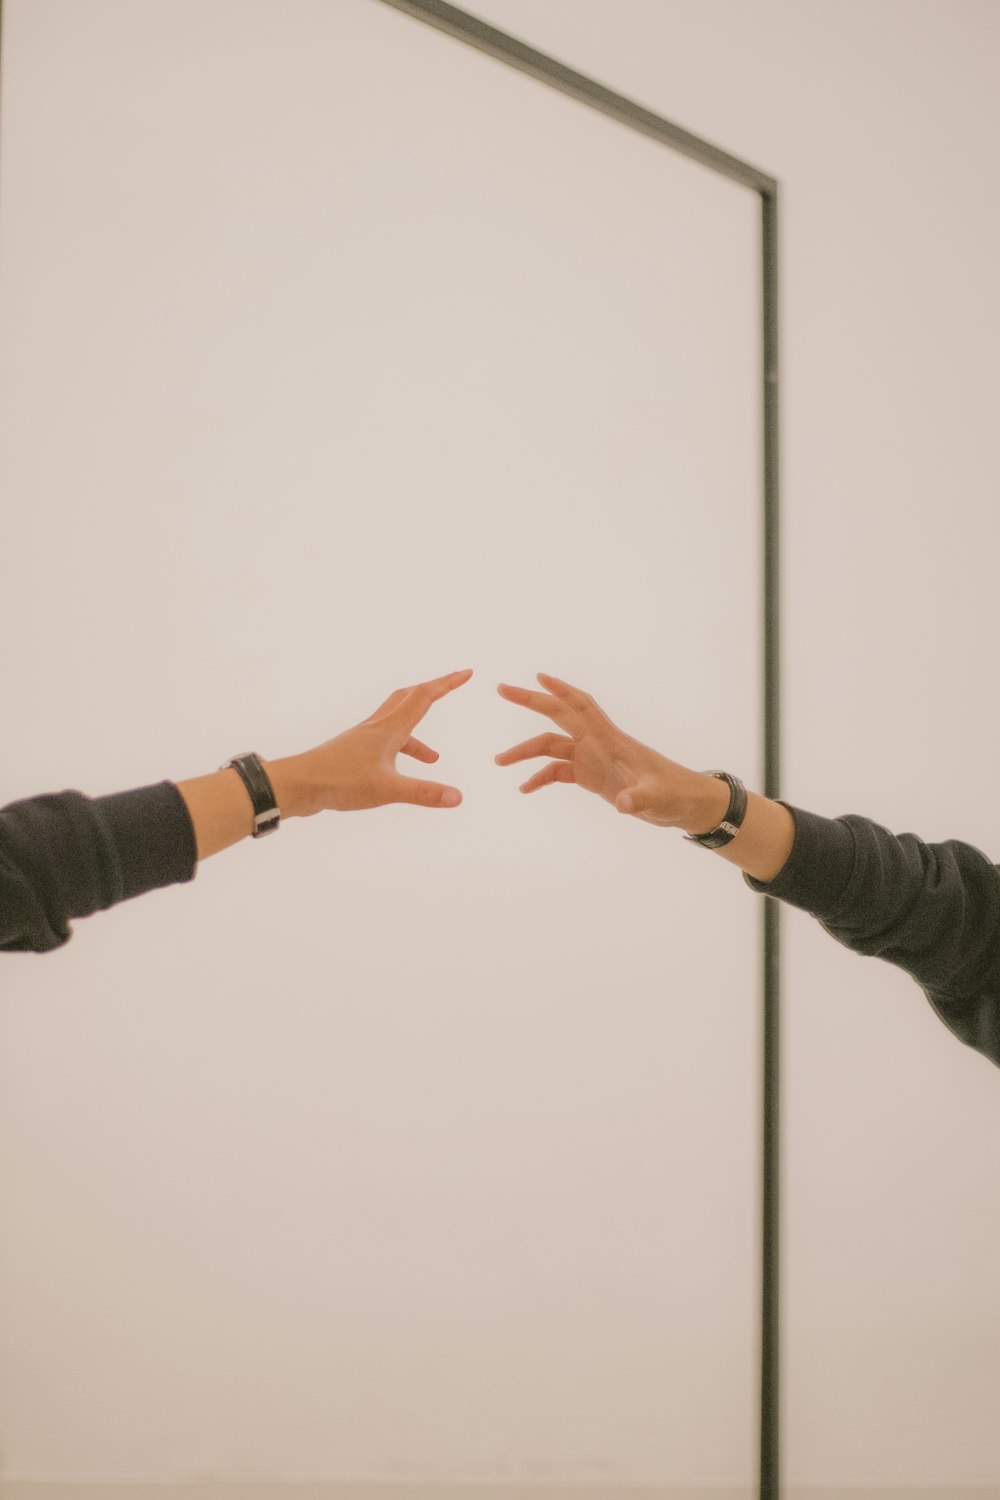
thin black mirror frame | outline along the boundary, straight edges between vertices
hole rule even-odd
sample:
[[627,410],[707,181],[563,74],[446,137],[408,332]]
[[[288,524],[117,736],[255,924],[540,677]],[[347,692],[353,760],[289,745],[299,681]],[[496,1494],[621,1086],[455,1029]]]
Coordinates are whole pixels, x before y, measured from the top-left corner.
[[[587,77],[443,0],[378,0],[508,65],[639,132],[759,194],[762,213],[763,360],[762,365],[763,467],[763,711],[764,796],[778,799],[780,779],[780,604],[778,558],[780,499],[778,472],[778,181],[759,169]],[[760,1500],[777,1500],[780,1489],[780,1323],[778,1317],[780,1172],[781,902],[766,894],[763,927],[762,1046],[762,1133],[760,1137],[762,1252],[760,1266]]]
[[[772,800],[780,797],[779,595],[779,437],[778,180],[443,0],[377,0],[527,74],[759,194],[762,208],[763,500],[763,663],[764,795]],[[779,1500],[779,1373],[780,1003],[780,901],[764,896],[762,989],[761,1286],[759,1500]],[[0,0],[0,117],[2,121],[3,4]]]
[[[462,10],[440,0],[378,0],[554,88],[759,194],[762,208],[763,504],[763,633],[764,796],[771,800],[780,796],[779,604],[779,465],[778,180]],[[780,901],[765,895],[763,925],[761,1095],[761,1224],[759,1500],[779,1500],[779,1390],[780,1016]]]

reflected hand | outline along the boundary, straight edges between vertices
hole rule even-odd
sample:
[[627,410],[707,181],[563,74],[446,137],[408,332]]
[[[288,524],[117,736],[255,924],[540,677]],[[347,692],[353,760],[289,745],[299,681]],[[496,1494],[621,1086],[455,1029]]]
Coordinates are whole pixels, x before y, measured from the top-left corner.
[[590,695],[553,676],[538,672],[538,679],[548,691],[544,693],[500,683],[498,691],[503,698],[550,717],[563,734],[548,732],[524,741],[494,757],[499,766],[545,755],[554,758],[520,787],[527,794],[556,781],[574,783],[612,803],[619,811],[660,826],[681,827],[703,782],[702,775],[669,759],[625,733],[612,722]]
[[462,796],[458,789],[400,774],[395,769],[396,756],[402,753],[429,764],[439,759],[439,753],[411,735],[412,731],[434,702],[468,681],[474,669],[466,669],[406,688],[397,689],[365,720],[316,748],[296,757],[296,775],[299,782],[303,816],[308,816],[326,810],[360,810],[393,803],[411,803],[428,807],[449,807],[461,804]]

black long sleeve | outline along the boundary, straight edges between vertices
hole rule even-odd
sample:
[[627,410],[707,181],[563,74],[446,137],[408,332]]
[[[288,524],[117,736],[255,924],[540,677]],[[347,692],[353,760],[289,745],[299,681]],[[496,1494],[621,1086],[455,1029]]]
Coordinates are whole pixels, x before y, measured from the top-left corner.
[[901,968],[916,980],[941,1020],[964,1042],[1000,1065],[1000,868],[975,846],[955,839],[929,844],[910,831],[895,835],[882,825],[855,813],[832,819],[782,803],[793,813],[796,829],[792,852],[776,879],[766,884],[743,872],[749,888],[779,898],[812,914],[833,938],[859,954],[876,956]]
[[72,789],[21,800],[0,809],[0,950],[46,952],[61,946],[71,938],[70,919],[89,915],[158,887],[193,880],[197,870],[195,832],[185,803],[174,782],[167,781],[94,799]]

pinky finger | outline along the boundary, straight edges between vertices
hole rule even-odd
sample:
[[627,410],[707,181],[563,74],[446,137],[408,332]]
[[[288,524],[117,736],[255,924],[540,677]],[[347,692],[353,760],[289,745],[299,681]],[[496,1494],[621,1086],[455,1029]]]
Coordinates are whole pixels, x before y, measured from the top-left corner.
[[563,761],[553,761],[539,771],[520,787],[521,792],[529,793],[553,782],[562,782],[573,783],[575,779],[573,767],[571,763]]

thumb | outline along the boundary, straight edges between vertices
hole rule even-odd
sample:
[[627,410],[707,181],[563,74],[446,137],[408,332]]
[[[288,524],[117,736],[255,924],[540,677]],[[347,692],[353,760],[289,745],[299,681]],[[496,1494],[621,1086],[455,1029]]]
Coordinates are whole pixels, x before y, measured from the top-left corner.
[[614,804],[617,810],[623,813],[632,813],[636,811],[635,799],[639,789],[639,782],[634,780],[636,774],[635,770],[618,757],[613,757],[612,762],[614,769],[625,783],[633,782],[631,786],[627,785],[618,792],[614,800]]
[[638,783],[619,792],[615,799],[615,806],[619,812],[627,814],[641,814],[649,811],[654,807],[656,790],[652,783],[640,779]]
[[454,807],[462,802],[462,793],[456,789],[436,782],[401,776],[396,778],[394,801],[430,807]]

